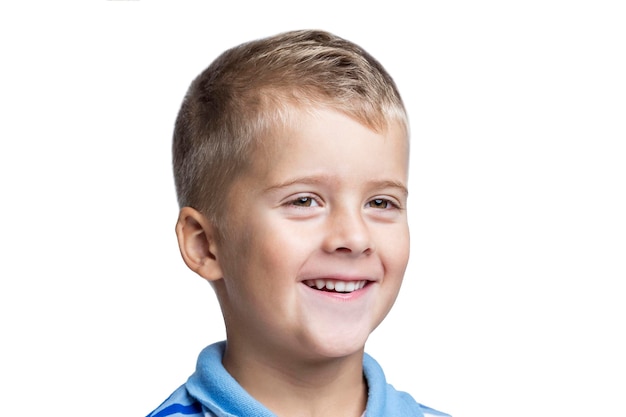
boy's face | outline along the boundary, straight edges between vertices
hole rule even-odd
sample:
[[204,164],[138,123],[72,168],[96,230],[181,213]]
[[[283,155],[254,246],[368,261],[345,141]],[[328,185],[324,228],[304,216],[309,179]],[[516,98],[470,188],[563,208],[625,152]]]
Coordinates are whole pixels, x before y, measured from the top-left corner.
[[343,357],[361,352],[369,334],[385,317],[394,302],[399,290],[409,255],[409,236],[406,207],[408,167],[408,142],[401,126],[393,126],[382,135],[337,112],[323,109],[314,116],[299,113],[297,128],[277,132],[268,145],[254,154],[250,170],[236,180],[228,197],[224,236],[218,245],[216,255],[224,278],[215,283],[225,315],[229,344],[239,344],[236,349],[248,349],[250,354],[275,355],[280,358],[316,359]]

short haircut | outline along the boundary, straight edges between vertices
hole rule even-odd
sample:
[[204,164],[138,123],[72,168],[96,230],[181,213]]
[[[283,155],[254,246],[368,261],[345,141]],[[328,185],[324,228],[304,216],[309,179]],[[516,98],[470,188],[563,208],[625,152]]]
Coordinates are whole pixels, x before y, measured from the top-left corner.
[[173,168],[179,207],[189,206],[201,211],[218,227],[230,185],[246,167],[253,149],[273,132],[289,123],[289,115],[295,110],[313,111],[323,108],[339,111],[375,131],[382,132],[392,123],[399,123],[408,135],[408,122],[403,102],[393,80],[380,63],[358,45],[324,31],[303,30],[288,32],[242,44],[224,52],[192,82],[182,103],[175,125],[173,141]]

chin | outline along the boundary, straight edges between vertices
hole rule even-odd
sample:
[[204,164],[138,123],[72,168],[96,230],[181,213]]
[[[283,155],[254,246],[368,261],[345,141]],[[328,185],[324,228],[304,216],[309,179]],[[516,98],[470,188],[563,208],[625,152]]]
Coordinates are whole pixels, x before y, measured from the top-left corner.
[[355,355],[361,356],[363,352],[365,344],[369,335],[368,331],[355,332],[353,331],[345,331],[341,332],[330,332],[316,337],[308,342],[309,348],[318,359],[337,359],[344,358]]

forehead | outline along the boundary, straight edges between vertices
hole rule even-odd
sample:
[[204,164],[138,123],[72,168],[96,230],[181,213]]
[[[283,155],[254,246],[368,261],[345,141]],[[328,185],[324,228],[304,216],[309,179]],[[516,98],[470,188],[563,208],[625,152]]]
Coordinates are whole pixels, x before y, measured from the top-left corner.
[[385,176],[406,182],[408,174],[409,142],[404,125],[399,122],[390,122],[384,130],[379,132],[342,113],[327,109],[317,109],[313,111],[293,112],[287,122],[268,132],[250,156],[248,162],[251,175],[261,178],[279,178],[287,176],[308,175],[350,177],[356,175],[363,177],[376,177]]
[[[360,125],[363,129],[381,136],[403,141],[406,146],[406,152],[408,157],[409,145],[409,130],[408,121],[403,109],[391,110],[389,115],[375,114],[377,115],[363,114],[356,115],[342,108],[338,108],[331,104],[317,104],[313,106],[297,105],[281,105],[260,116],[262,120],[258,125],[256,141],[251,153],[265,153],[279,150],[296,137],[304,137],[313,143],[330,133],[319,128],[331,121],[336,121],[335,126]],[[339,143],[342,135],[329,135]],[[363,139],[369,135],[362,135]]]

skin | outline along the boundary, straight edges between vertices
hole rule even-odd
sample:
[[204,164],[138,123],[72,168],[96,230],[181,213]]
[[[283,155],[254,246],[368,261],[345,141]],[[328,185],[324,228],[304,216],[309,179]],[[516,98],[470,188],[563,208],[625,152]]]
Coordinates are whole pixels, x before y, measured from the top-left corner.
[[[320,110],[314,114],[298,113],[295,127],[276,132],[263,149],[255,153],[249,170],[236,179],[227,197],[228,213],[223,223],[229,226],[220,232],[200,213],[188,207],[182,209],[177,226],[181,254],[190,268],[212,283],[224,314],[228,344],[223,362],[225,367],[246,390],[279,416],[360,416],[365,408],[367,389],[362,374],[362,357],[366,340],[387,314],[397,297],[409,256],[409,235],[406,212],[408,168],[408,140],[400,125],[393,125],[384,132],[377,133],[341,113],[329,110]],[[362,289],[344,295],[309,287],[317,278],[367,283]]]

